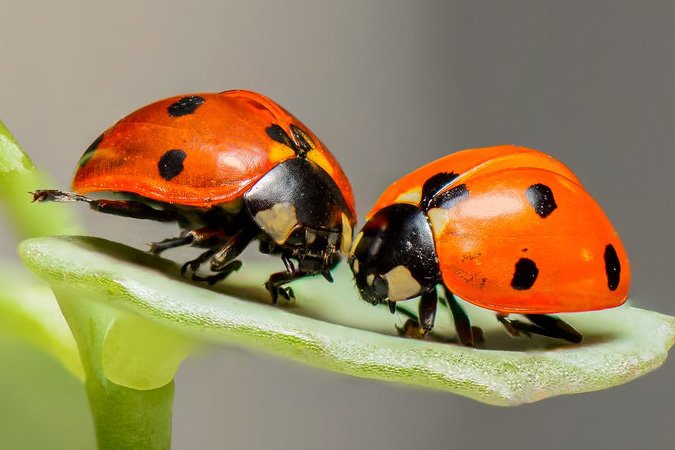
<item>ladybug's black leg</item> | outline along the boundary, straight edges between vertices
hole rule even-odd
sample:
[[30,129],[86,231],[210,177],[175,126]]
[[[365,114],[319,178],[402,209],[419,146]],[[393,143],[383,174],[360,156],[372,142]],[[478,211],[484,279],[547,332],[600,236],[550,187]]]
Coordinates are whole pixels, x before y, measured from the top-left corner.
[[471,326],[470,320],[468,316],[453,294],[444,286],[447,304],[451,312],[458,337],[460,341],[463,345],[472,347],[477,343],[483,342],[482,341],[483,332],[479,327]]
[[538,333],[546,336],[563,339],[575,343],[580,343],[583,337],[578,331],[562,320],[554,316],[539,314],[526,314],[525,317],[538,327],[545,331],[545,333]]
[[523,333],[528,336],[529,336],[533,333],[532,329],[536,326],[514,319],[508,319],[507,315],[498,313],[496,316],[497,320],[501,323],[509,334],[514,337],[518,337]]
[[282,255],[281,259],[287,271],[288,272],[293,273],[297,270],[296,267],[290,258],[286,255]]
[[[191,280],[198,281],[203,281],[211,285],[226,278],[229,274],[240,269],[243,263],[234,260],[257,235],[259,231],[252,227],[243,227],[236,232],[233,236],[227,238],[226,242],[220,249],[214,248],[210,249],[202,254],[197,258],[184,264],[182,268],[183,274],[188,268],[194,272],[207,260],[211,259],[210,268],[213,271],[218,273],[214,275],[203,277],[193,274]],[[206,246],[207,244],[216,245],[213,240],[218,239],[223,240],[223,234],[216,236],[212,234],[210,237],[206,237],[206,233],[199,234],[199,232],[208,229],[206,228],[187,233],[196,233],[197,236],[201,236],[199,241],[195,240],[192,245]]]
[[289,255],[283,254],[282,259],[287,270],[288,271],[273,273],[265,284],[265,288],[269,291],[272,298],[272,302],[276,305],[279,295],[289,301],[295,300],[293,289],[290,287],[284,287],[284,285],[298,279],[315,274],[315,272],[307,271],[295,266],[290,259]]
[[177,237],[165,239],[159,242],[154,242],[150,244],[150,248],[149,252],[155,255],[159,255],[166,250],[177,247],[188,245],[192,243],[194,239],[194,235],[186,234],[185,235]]
[[157,255],[168,249],[186,245],[190,245],[196,247],[209,248],[218,246],[232,238],[226,235],[223,229],[209,226],[181,233],[178,237],[166,239],[162,241],[151,244],[150,252]]
[[310,273],[297,270],[292,272],[281,272],[273,273],[265,284],[265,288],[269,291],[272,298],[272,302],[276,305],[279,295],[289,301],[291,301],[295,299],[294,293],[291,287],[283,287],[283,285],[300,278],[311,275]]
[[[279,295],[289,301],[295,300],[294,292],[292,288],[282,286],[295,280],[309,276],[321,274],[329,281],[332,282],[332,276],[325,274],[331,270],[338,264],[339,258],[335,257],[323,258],[319,259],[313,258],[298,259],[291,251],[283,251],[281,255],[286,271],[282,272],[273,273],[265,284],[265,288],[269,291],[273,301],[276,305]],[[297,259],[298,265],[294,264],[291,258]]]
[[232,236],[226,242],[211,259],[210,270],[220,272],[224,270],[230,263],[234,261],[249,244],[260,232],[256,227],[242,227]]
[[408,319],[402,328],[397,328],[402,336],[403,335],[419,339],[424,338],[433,328],[435,320],[438,301],[438,296],[435,288],[423,293],[420,298],[418,314],[419,320],[412,318]]
[[498,321],[503,324],[509,334],[513,336],[518,336],[522,333],[526,335],[537,334],[549,337],[561,339],[578,344],[582,339],[582,335],[568,324],[558,318],[551,316],[536,314],[525,315],[532,323],[523,322],[516,319],[508,319],[505,315],[497,314]]
[[183,264],[181,268],[181,274],[184,275],[189,268],[192,272],[196,272],[202,264],[208,260],[216,253],[217,249],[210,249],[205,252],[199,255],[198,257]]
[[65,192],[56,190],[38,190],[32,192],[34,202],[42,202],[46,201],[61,202],[83,202],[88,203],[91,209],[103,213],[117,215],[131,218],[152,220],[162,222],[170,222],[175,221],[180,217],[176,209],[170,208],[159,210],[151,207],[143,203],[134,201],[118,201],[101,199],[97,200],[69,192]]
[[240,269],[243,265],[241,261],[235,260],[220,268],[217,274],[204,277],[199,276],[195,274],[192,275],[192,280],[194,281],[205,282],[212,285],[226,278],[232,273]]

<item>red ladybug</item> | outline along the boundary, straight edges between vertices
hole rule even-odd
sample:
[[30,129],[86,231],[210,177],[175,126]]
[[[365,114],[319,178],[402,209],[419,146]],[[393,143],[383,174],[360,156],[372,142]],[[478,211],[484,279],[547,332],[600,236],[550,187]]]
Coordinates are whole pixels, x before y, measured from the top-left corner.
[[[497,317],[512,335],[534,333],[576,342],[581,341],[582,335],[561,320],[547,314],[596,310],[618,306],[626,301],[630,280],[630,269],[627,255],[618,235],[601,209],[569,169],[550,155],[512,145],[467,150],[446,156],[415,171],[391,185],[381,196],[367,217],[367,222],[355,241],[349,262],[362,297],[373,304],[388,302],[393,312],[397,301],[420,297],[419,321],[410,319],[404,328],[405,334],[422,337],[433,328],[437,299],[436,286],[442,286],[452,312],[460,341],[472,346],[480,337],[453,295],[497,313]],[[511,313],[524,314],[528,322],[506,318]]]
[[294,296],[291,288],[282,286],[303,276],[321,274],[331,282],[330,270],[339,262],[338,250],[346,254],[350,249],[355,216],[353,192],[347,178],[331,153],[308,128],[287,111],[262,94],[238,90],[219,93],[198,93],[164,99],[135,111],[104,132],[85,152],[80,160],[71,187],[78,194],[106,191],[125,194],[125,201],[96,200],[72,193],[44,190],[33,192],[36,201],[85,201],[96,211],[164,222],[176,221],[182,229],[180,236],[152,244],[151,251],[157,254],[169,248],[190,245],[207,249],[202,255],[184,265],[182,269],[196,271],[202,263],[210,261],[210,269],[217,273],[203,279],[193,274],[193,279],[215,283],[242,265],[236,258],[252,240],[259,239],[262,252],[280,254],[287,271],[272,274],[266,284],[274,302],[280,295],[288,300]]

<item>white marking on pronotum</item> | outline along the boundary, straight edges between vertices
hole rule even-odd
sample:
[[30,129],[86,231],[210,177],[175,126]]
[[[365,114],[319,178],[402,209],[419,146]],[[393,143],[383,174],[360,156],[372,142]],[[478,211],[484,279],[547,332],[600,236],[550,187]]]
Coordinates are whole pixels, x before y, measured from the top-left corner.
[[421,189],[417,188],[416,189],[400,194],[396,199],[396,203],[410,203],[416,205],[420,203],[422,196]]
[[356,249],[359,243],[359,242],[363,236],[363,234],[361,231],[357,236],[355,240],[353,241],[352,248],[353,249],[352,251]]
[[255,220],[268,235],[278,244],[283,244],[298,225],[295,207],[289,203],[277,203],[272,206],[272,208],[258,212],[255,216]]
[[432,229],[436,235],[440,234],[445,227],[448,221],[448,210],[441,208],[432,208],[426,213],[432,225]]
[[340,249],[341,253],[347,256],[351,248],[352,242],[352,229],[348,218],[343,212],[341,216],[342,222],[342,239],[340,245]]
[[414,279],[409,269],[402,265],[400,265],[395,267],[385,274],[384,277],[387,281],[388,287],[388,300],[393,301],[405,300],[419,294],[421,287],[418,281]]

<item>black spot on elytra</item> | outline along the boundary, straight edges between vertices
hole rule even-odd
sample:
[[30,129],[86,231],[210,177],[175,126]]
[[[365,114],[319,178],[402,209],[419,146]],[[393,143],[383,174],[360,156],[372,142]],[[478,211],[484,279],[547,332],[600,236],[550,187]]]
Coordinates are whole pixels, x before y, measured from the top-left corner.
[[291,124],[290,128],[297,144],[295,151],[298,156],[303,156],[314,147],[311,139],[305,131],[293,124]]
[[441,172],[429,178],[424,184],[422,188],[422,194],[420,203],[420,207],[425,210],[429,209],[428,205],[436,194],[458,177],[458,174],[451,172]]
[[178,117],[186,115],[193,114],[200,105],[204,103],[205,99],[199,96],[187,96],[180,99],[172,104],[168,108],[168,112],[170,116],[174,117]]
[[268,136],[273,140],[287,146],[295,151],[295,145],[291,138],[290,138],[288,134],[282,127],[277,124],[273,124],[265,129]]
[[621,268],[619,259],[615,249],[612,244],[608,244],[605,249],[604,255],[605,267],[607,277],[608,281],[608,286],[611,291],[616,290],[619,284],[620,280],[620,276]]
[[552,191],[549,187],[543,184],[535,184],[526,189],[526,197],[535,211],[541,218],[545,218],[553,212],[557,207]]
[[266,132],[269,137],[275,141],[280,143],[290,148],[300,157],[305,157],[306,153],[314,148],[314,143],[306,132],[295,125],[291,124],[290,128],[293,136],[293,140],[284,129],[279,124],[273,124],[266,128]]
[[532,287],[536,280],[539,272],[535,262],[527,258],[520,258],[516,264],[514,274],[511,283],[511,287],[516,290],[527,290]]
[[448,209],[453,208],[456,202],[469,196],[469,191],[465,184],[461,184],[438,194],[429,200],[425,210],[428,210],[437,207]]
[[79,163],[79,167],[83,167],[91,158],[103,139],[103,133],[88,147],[80,159]]
[[182,172],[184,168],[183,163],[187,155],[183,150],[177,149],[173,149],[166,152],[160,159],[158,163],[158,168],[160,176],[166,180],[169,181]]

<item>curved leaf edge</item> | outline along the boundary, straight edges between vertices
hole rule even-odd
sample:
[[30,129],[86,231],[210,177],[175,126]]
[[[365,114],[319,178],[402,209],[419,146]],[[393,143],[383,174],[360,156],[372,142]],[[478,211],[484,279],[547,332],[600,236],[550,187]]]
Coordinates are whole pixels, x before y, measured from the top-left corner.
[[[675,340],[675,318],[627,306],[606,311],[569,315],[564,318],[583,331],[586,337],[585,345],[573,346],[532,339],[533,349],[526,351],[471,349],[453,344],[411,340],[331,323],[293,313],[294,308],[277,307],[259,302],[261,289],[250,285],[250,279],[264,280],[270,266],[247,263],[247,272],[228,283],[230,291],[250,299],[246,300],[188,283],[181,279],[177,265],[122,245],[101,239],[86,237],[49,237],[27,240],[20,245],[19,252],[26,265],[39,276],[54,286],[64,286],[82,293],[81,297],[103,303],[127,314],[132,314],[194,339],[223,344],[236,344],[286,357],[312,365],[360,377],[399,382],[457,393],[485,403],[507,406],[536,401],[550,396],[599,390],[629,381],[661,366]],[[317,297],[325,297],[329,303],[344,305],[346,309],[359,304],[345,270],[336,273],[336,286],[317,290],[313,281],[297,286],[295,295],[309,303]]]

